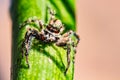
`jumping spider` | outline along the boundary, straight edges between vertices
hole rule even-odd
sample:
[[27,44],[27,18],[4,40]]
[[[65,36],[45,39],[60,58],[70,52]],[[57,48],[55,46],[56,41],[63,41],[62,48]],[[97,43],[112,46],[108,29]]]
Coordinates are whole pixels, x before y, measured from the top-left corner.
[[[34,38],[44,43],[54,43],[56,46],[63,47],[63,48],[66,47],[67,53],[67,66],[65,70],[65,75],[70,65],[70,58],[71,46],[73,46],[74,51],[76,54],[76,48],[79,41],[80,40],[78,35],[74,32],[71,30],[63,34],[62,35],[64,28],[64,27],[61,21],[61,20],[55,18],[55,12],[51,10],[49,11],[50,13],[50,19],[48,24],[47,25],[43,24],[43,22],[41,20],[37,19],[30,19],[26,20],[23,24],[20,25],[20,27],[23,27],[27,25],[27,24],[34,23],[38,24],[40,29],[42,30],[37,30],[33,28],[28,27],[25,35],[24,40],[22,44],[22,55],[25,55],[26,57],[26,62],[29,68],[29,63],[28,58],[30,47],[31,39]],[[73,38],[74,36],[74,40]]]

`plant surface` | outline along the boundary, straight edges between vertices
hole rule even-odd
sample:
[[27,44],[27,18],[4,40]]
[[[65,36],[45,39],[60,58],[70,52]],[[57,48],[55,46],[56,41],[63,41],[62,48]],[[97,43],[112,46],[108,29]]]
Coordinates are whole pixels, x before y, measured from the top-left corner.
[[[56,45],[51,44],[47,44],[41,43],[36,40],[33,40],[33,45],[32,43],[31,49],[29,53],[29,58],[30,68],[27,67],[25,57],[22,57],[21,46],[21,44],[24,38],[26,31],[26,27],[19,29],[19,25],[29,18],[35,16],[40,19],[45,23],[47,23],[49,19],[48,9],[47,8],[48,6],[56,11],[56,17],[62,21],[65,27],[65,32],[69,30],[73,30],[74,31],[76,30],[75,23],[75,1],[73,0],[32,0],[12,0],[11,12],[11,16],[13,21],[12,34],[13,39],[12,42],[12,60],[11,79],[14,80],[73,80],[74,74],[74,62],[73,58],[75,54],[74,55],[73,47],[71,47],[72,49],[70,56],[71,57],[70,66],[65,76],[64,72],[67,65],[67,60],[66,56],[67,56],[66,52],[63,48],[55,46]],[[30,25],[33,27],[35,27],[34,23]]]

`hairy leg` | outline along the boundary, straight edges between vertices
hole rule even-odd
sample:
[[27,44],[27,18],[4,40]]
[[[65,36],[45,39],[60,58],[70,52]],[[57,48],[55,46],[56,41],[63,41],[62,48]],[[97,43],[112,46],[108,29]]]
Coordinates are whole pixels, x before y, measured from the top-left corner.
[[19,28],[21,29],[23,27],[27,25],[29,25],[33,23],[39,26],[41,30],[42,28],[43,30],[43,28],[45,25],[43,22],[35,17],[36,18],[30,18],[22,23],[23,24],[20,24]]
[[[22,53],[23,57],[25,54],[26,59],[26,62],[29,68],[29,63],[28,59],[29,51],[31,46],[32,38],[34,37],[38,37],[38,32],[36,30],[29,28],[28,28],[26,33],[25,36],[24,43],[23,41],[22,48]],[[25,53],[24,54],[24,52],[25,52]]]
[[71,50],[69,43],[67,46],[67,65],[66,69],[64,73],[66,74],[70,65],[70,60],[71,62],[70,58],[70,54]]
[[[75,53],[76,53],[76,47],[79,41],[79,37],[76,33],[72,31],[69,31],[67,32],[60,37],[60,38],[56,43],[57,46],[64,47],[66,46],[67,48],[66,47],[67,51],[67,65],[66,69],[64,73],[66,74],[69,68],[70,64],[70,58],[71,46],[72,46]],[[73,39],[72,40],[72,36],[74,36],[76,38],[77,42],[75,43]],[[74,58],[74,57],[73,56],[73,58]],[[73,61],[74,63],[74,60]]]

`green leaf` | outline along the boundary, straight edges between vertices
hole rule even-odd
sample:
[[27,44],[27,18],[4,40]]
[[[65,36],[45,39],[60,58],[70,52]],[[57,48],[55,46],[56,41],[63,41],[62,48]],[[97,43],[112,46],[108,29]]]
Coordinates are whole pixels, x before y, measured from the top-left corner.
[[[54,10],[56,11],[56,17],[62,21],[65,26],[65,32],[69,30],[76,30],[75,21],[75,1],[73,0],[12,0],[11,11],[11,17],[13,22],[12,33],[12,72],[11,76],[12,80],[73,80],[74,74],[74,65],[73,61],[74,53],[72,49],[71,56],[71,61],[70,66],[68,70],[66,76],[64,73],[65,70],[67,65],[67,57],[66,50],[63,49],[63,48],[55,46],[54,44],[45,44],[40,42],[36,40],[33,40],[32,43],[31,49],[29,53],[29,58],[30,68],[27,67],[25,57],[22,58],[21,47],[21,43],[22,43],[26,32],[26,28],[19,29],[19,25],[29,18],[35,16],[40,19],[43,20],[44,23],[47,23],[49,19],[49,16],[47,7],[49,7]],[[33,24],[30,25],[35,28],[37,27],[37,26]]]

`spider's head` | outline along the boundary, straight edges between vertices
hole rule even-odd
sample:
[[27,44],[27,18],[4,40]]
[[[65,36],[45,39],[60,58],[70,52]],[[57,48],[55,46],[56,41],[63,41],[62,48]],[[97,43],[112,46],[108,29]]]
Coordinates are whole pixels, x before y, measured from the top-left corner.
[[47,27],[47,29],[51,31],[51,32],[58,33],[62,33],[64,29],[63,25],[61,21],[57,19],[53,20],[52,19]]

